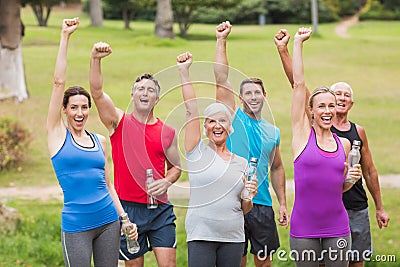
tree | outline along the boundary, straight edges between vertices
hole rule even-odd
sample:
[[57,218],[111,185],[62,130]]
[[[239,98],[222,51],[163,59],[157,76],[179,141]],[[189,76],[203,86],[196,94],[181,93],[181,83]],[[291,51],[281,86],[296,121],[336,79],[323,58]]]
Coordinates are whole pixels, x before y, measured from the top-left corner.
[[91,26],[94,27],[102,27],[103,19],[102,5],[101,0],[90,0],[89,7],[90,16],[91,20]]
[[174,13],[175,18],[178,23],[180,32],[180,36],[186,36],[189,28],[192,22],[194,12],[201,7],[206,7],[208,8],[215,7],[222,10],[238,5],[242,0],[172,0],[172,6]]
[[171,3],[171,0],[157,0],[157,10],[155,22],[155,35],[161,38],[171,38],[171,39],[175,37],[175,35],[173,31],[173,15]]
[[11,1],[7,0],[0,0],[0,59],[0,99],[3,99],[13,97],[19,101],[21,101],[29,97],[26,86],[25,79],[21,45],[21,39],[24,32],[24,28],[20,16],[20,0],[15,0]]
[[37,19],[39,27],[40,26],[47,26],[47,24],[51,11],[52,7],[61,2],[59,1],[61,0],[22,0],[22,6],[24,6],[28,4],[30,5]]
[[118,9],[120,13],[121,11],[123,22],[124,20],[124,28],[129,30],[130,26],[130,22],[134,17],[137,10],[147,5],[152,5],[155,3],[154,0],[149,0],[145,1],[141,0],[104,0],[106,10],[113,10]]

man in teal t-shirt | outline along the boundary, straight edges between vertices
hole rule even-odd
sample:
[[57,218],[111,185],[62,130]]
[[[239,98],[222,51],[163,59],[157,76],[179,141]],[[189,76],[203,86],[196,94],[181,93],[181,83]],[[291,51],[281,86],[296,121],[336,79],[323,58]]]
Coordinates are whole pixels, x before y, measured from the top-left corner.
[[232,152],[249,160],[252,157],[258,158],[257,177],[259,182],[257,195],[253,199],[253,209],[245,215],[245,246],[241,266],[246,266],[246,258],[249,240],[251,245],[250,251],[254,256],[254,262],[256,266],[271,266],[270,256],[280,247],[269,188],[268,170],[270,169],[272,185],[277,196],[280,206],[278,222],[282,226],[288,226],[288,217],[285,192],[285,175],[279,148],[280,140],[280,133],[278,128],[261,118],[261,112],[265,101],[266,93],[262,80],[255,78],[244,79],[240,86],[240,93],[239,97],[242,104],[242,109],[236,103],[232,87],[228,80],[229,67],[226,52],[226,40],[232,27],[228,21],[217,26],[216,31],[217,40],[214,70],[216,81],[216,100],[226,104],[234,113],[233,126],[234,130],[227,142],[227,146]]

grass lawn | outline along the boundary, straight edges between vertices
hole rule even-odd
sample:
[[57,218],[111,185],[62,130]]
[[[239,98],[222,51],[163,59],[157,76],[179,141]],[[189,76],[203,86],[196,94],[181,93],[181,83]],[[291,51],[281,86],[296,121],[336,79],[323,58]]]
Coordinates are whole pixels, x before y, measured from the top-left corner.
[[[6,205],[16,208],[21,211],[24,219],[20,224],[17,231],[13,234],[1,234],[0,245],[0,267],[28,266],[33,267],[45,266],[54,267],[63,266],[63,260],[60,239],[60,214],[62,207],[62,203],[56,200],[45,202],[16,199],[10,199]],[[400,256],[400,231],[398,207],[400,203],[399,195],[400,189],[383,189],[386,210],[391,216],[391,220],[389,228],[380,230],[377,226],[372,202],[370,200],[370,214],[371,228],[374,250],[374,256],[371,261],[366,263],[366,267],[378,266],[389,267],[395,267],[399,266]],[[186,208],[181,207],[188,203],[186,200],[173,200],[175,207],[177,231],[177,266],[182,267],[187,266],[187,254],[186,235],[184,225]],[[289,229],[282,228],[278,228],[281,245],[280,250],[290,253],[289,244]],[[145,258],[145,266],[153,267],[157,266],[153,254],[147,254]],[[273,260],[273,266],[294,266],[293,262],[280,260],[277,258]],[[293,201],[293,194],[288,197],[288,205],[291,209]],[[254,266],[252,262],[252,258],[249,256],[248,266]],[[387,262],[377,261],[380,259],[391,259],[391,262]],[[288,258],[282,254],[281,259]],[[273,200],[277,204],[275,196]],[[274,207],[276,211],[278,207]]]

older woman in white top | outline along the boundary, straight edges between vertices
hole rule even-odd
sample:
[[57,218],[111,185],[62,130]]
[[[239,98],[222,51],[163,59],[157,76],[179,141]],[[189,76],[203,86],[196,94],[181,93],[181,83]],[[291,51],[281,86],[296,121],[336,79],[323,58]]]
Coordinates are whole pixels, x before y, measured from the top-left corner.
[[244,235],[244,214],[252,209],[252,199],[241,199],[241,193],[246,186],[252,197],[257,193],[257,180],[243,182],[243,174],[248,162],[242,157],[233,154],[226,148],[226,141],[232,130],[232,116],[230,110],[222,103],[213,103],[206,108],[204,114],[204,132],[209,142],[203,141],[201,137],[201,127],[195,91],[189,77],[189,71],[192,61],[192,55],[187,52],[177,56],[177,63],[182,83],[182,93],[186,109],[186,128],[184,144],[187,157],[187,165],[191,189],[189,207],[186,218],[186,227],[188,247],[188,263],[190,267],[225,266],[229,267],[240,266],[243,249]]

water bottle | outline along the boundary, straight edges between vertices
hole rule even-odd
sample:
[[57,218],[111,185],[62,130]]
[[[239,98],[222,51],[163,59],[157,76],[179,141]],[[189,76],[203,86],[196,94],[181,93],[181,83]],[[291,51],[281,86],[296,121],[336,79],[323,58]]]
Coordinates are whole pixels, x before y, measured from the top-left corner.
[[[147,193],[147,208],[150,209],[155,209],[159,206],[158,205],[157,201],[151,194]],[[154,182],[153,173],[152,169],[147,169],[146,172],[146,185],[150,184]]]
[[[129,226],[124,229],[124,234],[127,244],[127,249],[129,253],[133,254],[137,253],[140,249],[140,246],[137,240],[136,240],[129,238],[129,234],[130,232],[133,228],[131,224]],[[121,221],[124,222],[129,222],[129,219],[126,213],[121,216]]]
[[[257,167],[258,159],[253,157],[252,157],[246,169],[245,176],[246,174],[246,180],[249,181],[256,177],[257,171]],[[248,192],[247,188],[244,188],[242,192],[242,199],[249,200],[253,199],[252,198],[250,195],[249,190]]]
[[[353,143],[351,151],[349,152],[348,159],[348,169],[349,169],[354,166],[354,165],[359,163],[361,156],[360,152],[360,148],[361,142],[357,140],[354,140]],[[348,171],[346,179],[351,179]],[[357,181],[353,181],[354,183]]]

